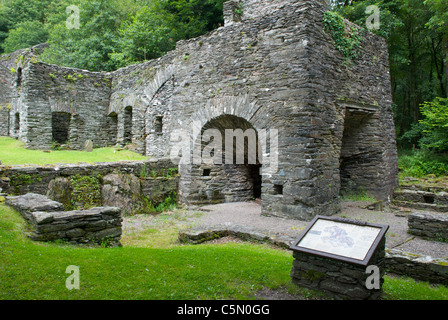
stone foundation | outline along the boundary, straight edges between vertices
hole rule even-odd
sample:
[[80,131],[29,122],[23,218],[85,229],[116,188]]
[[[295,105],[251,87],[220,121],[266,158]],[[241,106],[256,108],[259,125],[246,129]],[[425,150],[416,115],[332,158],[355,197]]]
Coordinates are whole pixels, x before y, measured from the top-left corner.
[[444,214],[422,213],[413,213],[408,216],[408,233],[419,236],[426,239],[440,241],[448,241],[448,215]]
[[122,226],[121,209],[112,207],[102,207],[79,211],[54,211],[57,210],[63,210],[63,204],[53,201],[44,196],[35,194],[26,194],[28,195],[13,197],[7,197],[5,203],[20,212],[30,227],[29,238],[36,241],[52,241],[61,240],[73,244],[92,244],[106,246],[121,246],[120,241],[122,230]]

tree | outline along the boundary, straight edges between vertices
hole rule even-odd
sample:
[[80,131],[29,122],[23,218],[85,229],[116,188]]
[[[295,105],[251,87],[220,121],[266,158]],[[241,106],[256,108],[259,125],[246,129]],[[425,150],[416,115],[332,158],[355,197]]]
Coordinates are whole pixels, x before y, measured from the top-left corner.
[[119,30],[119,51],[111,54],[111,58],[115,61],[117,66],[123,66],[141,61],[160,57],[168,51],[174,49],[175,45],[175,37],[172,20],[172,16],[165,13],[156,4],[150,7],[143,7],[129,20],[125,20],[122,24]]
[[438,98],[437,98],[431,102],[425,102],[421,107],[422,114],[424,115],[424,119],[419,122],[423,125],[423,137],[419,142],[425,147],[434,149],[437,151],[448,151],[448,98]]
[[168,13],[173,15],[174,30],[176,30],[178,39],[187,39],[197,37],[222,25],[224,21],[223,16],[223,4],[226,0],[168,0],[164,2],[161,2],[163,9]]
[[120,24],[123,17],[114,5],[114,1],[96,0],[91,1],[85,0],[80,0],[78,5],[80,10],[80,29],[71,29],[67,28],[65,20],[54,25],[50,32],[49,46],[40,57],[46,62],[56,64],[63,66],[86,69],[92,71],[111,71],[116,69],[116,65],[111,60],[109,55],[117,50],[119,37],[118,30]]
[[17,25],[14,29],[10,30],[7,37],[2,45],[5,53],[10,53],[20,49],[28,48],[33,46],[39,44],[46,42],[48,38],[48,33],[44,26],[41,22],[37,21],[26,21]]
[[440,79],[442,83],[445,82],[445,91],[443,95],[446,97],[448,96],[448,13],[448,0],[425,0],[425,4],[431,11],[432,15],[431,19],[427,22],[427,27],[439,34],[440,40],[440,48],[444,60],[442,60],[442,70],[444,70],[444,79]]

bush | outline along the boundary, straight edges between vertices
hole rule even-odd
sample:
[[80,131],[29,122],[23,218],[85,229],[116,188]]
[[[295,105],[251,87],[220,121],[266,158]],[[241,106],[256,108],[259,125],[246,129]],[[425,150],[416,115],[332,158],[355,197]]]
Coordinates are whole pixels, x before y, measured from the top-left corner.
[[401,153],[398,164],[401,175],[420,178],[429,175],[434,175],[437,177],[448,175],[448,155],[444,154],[438,154],[433,151],[422,149],[421,150],[409,151],[405,151]]
[[421,105],[421,111],[425,118],[419,122],[423,125],[423,137],[420,141],[420,144],[426,147],[440,151],[448,151],[448,98],[441,98],[437,97],[431,102],[426,102]]

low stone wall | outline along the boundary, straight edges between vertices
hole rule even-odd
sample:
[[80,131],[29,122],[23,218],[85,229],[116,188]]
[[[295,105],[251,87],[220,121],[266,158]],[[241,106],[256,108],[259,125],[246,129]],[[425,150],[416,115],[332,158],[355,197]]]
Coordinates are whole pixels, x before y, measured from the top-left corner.
[[122,230],[122,226],[121,209],[112,207],[101,207],[80,211],[63,211],[63,205],[44,196],[35,194],[28,194],[23,196],[7,197],[5,203],[21,213],[30,226],[30,230],[28,237],[36,241],[53,241],[60,240],[75,244],[94,244],[106,246],[121,246],[120,241]]
[[119,207],[123,209],[123,214],[132,214],[144,212],[146,206],[151,205],[156,206],[169,196],[174,197],[178,192],[179,177],[176,169],[168,158],[155,161],[139,161],[87,164],[71,164],[44,166],[22,166],[14,167],[0,166],[0,186],[1,192],[11,195],[20,195],[31,193],[45,195],[51,199],[62,203],[66,210],[75,210],[106,206]]
[[448,285],[448,260],[440,259],[434,259],[430,257],[408,253],[395,249],[386,249],[386,258],[387,272],[399,275],[410,277],[419,280],[437,284]]
[[448,215],[444,214],[422,213],[413,213],[408,216],[408,233],[419,236],[423,238],[431,240],[444,241],[448,241]]
[[210,227],[198,227],[180,231],[178,239],[181,243],[198,244],[226,237],[231,237],[255,243],[265,243],[288,250],[295,239],[286,235],[276,234],[266,234],[249,227],[228,223],[221,225],[217,225]]

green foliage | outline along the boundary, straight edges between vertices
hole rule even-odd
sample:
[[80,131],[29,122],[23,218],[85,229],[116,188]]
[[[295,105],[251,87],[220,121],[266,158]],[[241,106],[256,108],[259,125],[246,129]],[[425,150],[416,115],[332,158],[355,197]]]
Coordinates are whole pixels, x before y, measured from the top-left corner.
[[339,52],[347,59],[355,60],[358,57],[362,38],[361,37],[358,30],[354,27],[347,27],[345,23],[344,18],[336,12],[328,11],[324,15],[324,19],[323,19],[326,29],[330,32],[335,43],[335,45]]
[[404,177],[415,177],[420,178],[429,175],[433,175],[437,177],[448,175],[448,155],[438,154],[432,151],[428,150],[415,150],[413,151],[401,151],[400,153],[398,165],[400,171],[400,175]]
[[110,55],[111,59],[115,62],[117,66],[123,66],[142,61],[160,57],[168,51],[174,49],[175,45],[175,36],[174,31],[171,25],[170,16],[165,15],[157,6],[151,7],[143,7],[132,17],[128,20],[124,21],[121,25],[118,32],[119,36],[117,51]]
[[426,147],[440,151],[448,151],[448,98],[437,98],[431,102],[426,102],[421,105],[421,112],[425,118],[419,122],[423,127],[423,139],[421,140],[421,144]]
[[101,184],[98,177],[94,177],[77,175],[69,178],[72,189],[72,200],[71,207],[65,209],[70,210],[81,210],[88,209],[101,206]]
[[177,193],[173,191],[169,193],[169,194],[161,203],[155,204],[147,199],[145,199],[146,201],[146,208],[145,213],[159,213],[163,212],[170,211],[177,209]]
[[[447,63],[448,59],[448,18],[446,14],[448,7],[448,2],[444,0],[370,0],[356,1],[334,0],[334,9],[346,18],[364,28],[368,17],[365,9],[371,5],[377,5],[380,13],[380,29],[373,32],[387,39],[388,43],[395,119],[397,134],[402,147],[408,146],[410,136],[415,135],[418,129],[417,125],[421,119],[420,105],[425,101],[431,101],[436,97],[447,97],[448,73]],[[403,137],[410,130],[414,131]]]
[[121,14],[114,5],[115,1],[107,1],[95,0],[91,1],[83,0],[79,0],[80,18],[80,29],[67,29],[65,20],[61,21],[53,26],[50,31],[49,48],[45,50],[41,57],[43,61],[69,67],[73,67],[95,71],[111,71],[116,69],[116,65],[110,59],[109,55],[116,51],[119,38],[118,29],[122,18]]
[[48,33],[44,26],[41,22],[35,21],[26,21],[16,25],[14,29],[10,30],[7,38],[3,41],[2,47],[5,53],[10,53],[20,49],[24,49],[42,43],[46,42],[48,38]]

